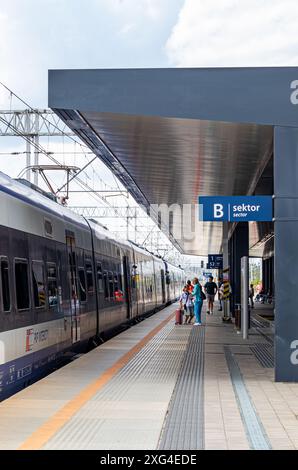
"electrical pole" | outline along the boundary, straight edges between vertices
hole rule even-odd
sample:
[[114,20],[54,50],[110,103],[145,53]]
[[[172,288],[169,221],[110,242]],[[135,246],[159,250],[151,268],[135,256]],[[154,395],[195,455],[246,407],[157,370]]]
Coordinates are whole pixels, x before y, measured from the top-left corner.
[[30,117],[29,112],[28,112],[25,117],[25,121],[26,131],[28,135],[28,139],[26,141],[26,166],[27,170],[26,173],[26,177],[27,181],[31,182],[31,172],[30,168],[31,164],[31,141],[30,143],[31,137],[29,137],[30,129]]
[[[35,143],[34,158],[34,166],[38,166],[39,164],[39,152],[38,148],[39,144],[39,115],[37,112],[35,115],[35,120],[34,124],[35,130],[35,134],[33,137],[33,142]],[[38,185],[38,176],[39,174],[37,170],[34,174],[34,183],[37,187]]]

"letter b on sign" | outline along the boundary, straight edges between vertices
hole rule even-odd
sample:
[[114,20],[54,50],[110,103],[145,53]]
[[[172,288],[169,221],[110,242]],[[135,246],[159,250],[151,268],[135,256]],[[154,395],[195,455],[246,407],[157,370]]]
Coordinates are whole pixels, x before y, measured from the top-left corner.
[[223,205],[221,204],[214,204],[214,218],[222,218],[224,214],[223,209]]

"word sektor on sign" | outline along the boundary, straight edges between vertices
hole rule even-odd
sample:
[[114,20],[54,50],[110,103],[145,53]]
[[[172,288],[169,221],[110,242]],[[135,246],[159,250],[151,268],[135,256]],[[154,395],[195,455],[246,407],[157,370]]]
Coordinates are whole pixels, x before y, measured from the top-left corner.
[[272,221],[272,196],[199,196],[198,200],[199,206],[199,220],[206,221],[229,221],[233,222],[246,221]]

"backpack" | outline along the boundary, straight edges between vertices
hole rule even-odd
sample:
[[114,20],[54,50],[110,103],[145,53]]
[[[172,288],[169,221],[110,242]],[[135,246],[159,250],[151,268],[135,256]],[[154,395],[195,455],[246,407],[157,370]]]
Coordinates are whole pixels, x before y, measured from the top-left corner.
[[201,298],[202,300],[206,300],[206,296],[201,287],[200,288],[200,292]]

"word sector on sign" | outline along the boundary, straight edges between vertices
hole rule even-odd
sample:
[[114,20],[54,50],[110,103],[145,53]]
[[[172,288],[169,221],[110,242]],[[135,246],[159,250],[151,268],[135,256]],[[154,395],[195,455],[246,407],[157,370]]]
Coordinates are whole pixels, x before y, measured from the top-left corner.
[[256,221],[272,221],[272,196],[199,196],[198,200],[199,206],[199,220],[206,221]]

